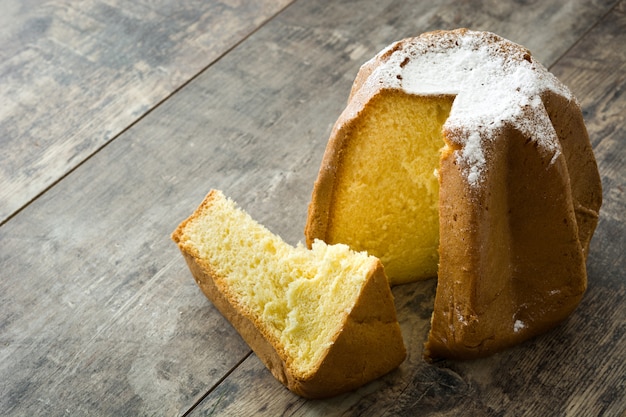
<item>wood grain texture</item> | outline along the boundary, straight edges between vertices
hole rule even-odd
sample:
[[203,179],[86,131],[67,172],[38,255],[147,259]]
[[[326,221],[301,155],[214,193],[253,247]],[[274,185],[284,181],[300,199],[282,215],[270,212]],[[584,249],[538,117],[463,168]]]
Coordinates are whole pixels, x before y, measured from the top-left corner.
[[[0,407],[3,415],[93,415],[94,411],[99,415],[172,415],[181,413],[203,395],[206,387],[213,385],[247,353],[248,349],[233,329],[223,323],[220,315],[189,282],[186,266],[170,261],[157,266],[153,261],[155,249],[162,254],[169,245],[163,236],[153,236],[153,241],[139,241],[134,237],[143,235],[153,224],[156,213],[135,215],[115,209],[105,202],[112,196],[103,192],[100,196],[68,216],[53,208],[55,220],[47,220],[38,213],[28,213],[38,227],[37,233],[20,227],[8,227],[0,233],[0,259],[3,266],[0,301],[2,326],[0,356]],[[116,230],[102,230],[110,220],[119,226]],[[19,253],[8,251],[9,246],[21,249]],[[61,255],[66,249],[72,252],[71,257]]]
[[116,0],[48,1],[7,0],[2,2],[0,43],[0,224],[36,196],[104,145],[288,4],[290,0],[229,1],[225,0],[180,2],[164,0],[120,1]]
[[[413,415],[417,412],[432,416],[620,415],[625,408],[626,370],[625,285],[624,151],[624,54],[613,47],[625,44],[624,2],[552,2],[499,2],[475,8],[463,2],[420,3],[361,1],[328,2],[302,1],[295,3],[105,147],[0,227],[0,410],[2,415],[172,415],[186,412],[202,399],[191,415]],[[350,86],[361,63],[393,40],[438,27],[449,28],[459,26],[493,30],[527,46],[560,76],[581,99],[603,176],[605,202],[589,260],[590,291],[571,319],[553,332],[491,358],[470,362],[445,362],[429,365],[421,360],[422,344],[426,338],[436,283],[432,281],[394,288],[399,316],[410,356],[397,371],[354,392],[327,401],[306,401],[291,394],[277,382],[197,288],[169,234],[196,207],[210,188],[222,188],[254,217],[293,244],[302,240],[306,208],[331,126],[345,104]],[[37,121],[22,123],[31,130]]]

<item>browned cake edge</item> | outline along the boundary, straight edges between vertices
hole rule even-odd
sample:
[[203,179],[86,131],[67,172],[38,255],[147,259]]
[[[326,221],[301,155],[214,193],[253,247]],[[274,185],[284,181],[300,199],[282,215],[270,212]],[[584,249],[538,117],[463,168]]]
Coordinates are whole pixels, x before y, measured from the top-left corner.
[[[485,150],[492,163],[486,173],[485,186],[474,190],[468,187],[458,166],[450,155],[443,155],[440,173],[440,231],[441,235],[439,279],[429,338],[425,345],[424,356],[429,360],[444,358],[468,359],[485,356],[515,345],[547,331],[565,320],[578,305],[586,289],[587,281],[583,244],[578,238],[578,228],[566,162],[563,153],[552,162],[552,155],[541,151],[527,138],[510,126],[501,133],[509,138],[505,141],[494,141],[493,146]],[[536,181],[542,187],[531,187]]]

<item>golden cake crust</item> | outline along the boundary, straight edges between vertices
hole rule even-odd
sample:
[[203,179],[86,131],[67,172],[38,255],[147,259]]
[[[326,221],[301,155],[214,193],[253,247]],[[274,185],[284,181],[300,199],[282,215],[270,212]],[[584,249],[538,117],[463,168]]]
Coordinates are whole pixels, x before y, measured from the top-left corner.
[[[578,304],[586,288],[587,278],[585,264],[590,240],[597,224],[602,192],[599,174],[579,105],[569,90],[535,60],[528,50],[493,34],[460,29],[455,31],[437,31],[395,43],[362,66],[352,88],[347,106],[333,128],[313,191],[305,232],[307,245],[315,239],[326,239],[329,225],[333,223],[333,206],[343,158],[354,129],[359,129],[360,117],[376,96],[390,92],[429,96],[450,94],[456,97],[442,132],[444,143],[439,170],[439,207],[440,237],[438,283],[431,330],[424,352],[427,358],[472,358],[486,355],[520,342],[554,327],[571,313]],[[433,79],[445,67],[445,77]],[[437,60],[449,59],[444,65]],[[454,54],[463,47],[463,54]]]

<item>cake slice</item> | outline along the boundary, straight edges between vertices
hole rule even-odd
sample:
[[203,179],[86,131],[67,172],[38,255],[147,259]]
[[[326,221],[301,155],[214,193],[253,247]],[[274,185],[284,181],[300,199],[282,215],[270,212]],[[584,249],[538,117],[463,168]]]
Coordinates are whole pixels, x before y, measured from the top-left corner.
[[406,353],[397,319],[392,295],[381,263],[377,258],[350,250],[346,245],[327,245],[321,241],[314,241],[310,250],[302,246],[293,247],[256,222],[219,191],[212,190],[195,212],[174,231],[172,238],[178,245],[198,285],[204,293],[231,323],[275,377],[292,391],[304,397],[317,398],[333,396],[356,388],[395,369],[404,360]]

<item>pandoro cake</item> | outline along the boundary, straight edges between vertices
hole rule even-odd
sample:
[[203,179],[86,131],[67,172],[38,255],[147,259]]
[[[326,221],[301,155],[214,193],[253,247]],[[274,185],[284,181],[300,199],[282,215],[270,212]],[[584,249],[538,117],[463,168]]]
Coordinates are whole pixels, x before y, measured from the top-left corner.
[[491,33],[462,30],[431,32],[392,44],[360,68],[346,107],[333,128],[313,190],[305,232],[308,246],[318,239],[330,244],[344,243],[357,251],[365,251],[381,259],[391,285],[438,277],[432,324],[424,354],[427,359],[481,357],[528,339],[557,325],[576,308],[587,287],[586,259],[591,238],[597,224],[602,195],[600,177],[578,102],[567,87],[538,62],[527,49]]

